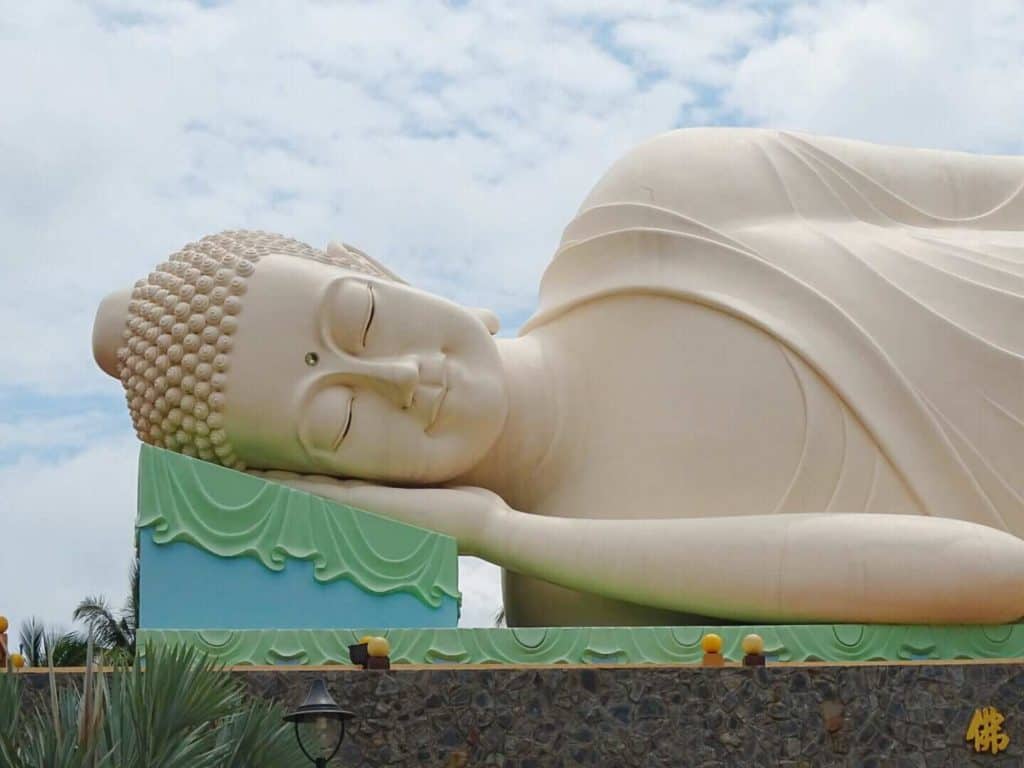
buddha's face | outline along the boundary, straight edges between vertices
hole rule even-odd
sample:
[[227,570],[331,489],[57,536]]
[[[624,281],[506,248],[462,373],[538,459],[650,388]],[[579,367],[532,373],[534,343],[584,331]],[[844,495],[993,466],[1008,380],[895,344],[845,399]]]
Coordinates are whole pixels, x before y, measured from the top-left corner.
[[507,411],[507,394],[497,348],[479,314],[417,289],[302,258],[272,255],[262,258],[248,285],[234,340],[226,387],[225,429],[238,456],[251,467],[416,484],[440,483],[468,470],[484,456],[502,430]]

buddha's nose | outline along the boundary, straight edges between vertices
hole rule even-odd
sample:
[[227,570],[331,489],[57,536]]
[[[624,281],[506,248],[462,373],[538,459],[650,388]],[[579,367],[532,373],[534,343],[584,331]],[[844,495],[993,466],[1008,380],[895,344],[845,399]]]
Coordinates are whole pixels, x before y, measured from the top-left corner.
[[123,290],[109,294],[100,304],[94,322],[92,341],[94,358],[101,369],[114,378],[119,377],[117,352],[123,341],[122,335],[128,319],[128,309],[131,298],[131,290]]
[[378,392],[403,408],[409,408],[420,379],[419,364],[414,358],[403,358],[388,360],[362,361],[355,375],[363,385]]

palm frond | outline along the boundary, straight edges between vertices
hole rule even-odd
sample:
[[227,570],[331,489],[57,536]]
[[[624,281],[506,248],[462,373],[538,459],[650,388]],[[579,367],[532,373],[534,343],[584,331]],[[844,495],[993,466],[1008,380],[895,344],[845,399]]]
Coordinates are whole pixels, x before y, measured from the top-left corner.
[[83,621],[95,639],[96,644],[100,647],[109,649],[118,648],[129,648],[134,646],[133,631],[130,635],[122,625],[120,617],[116,616],[109,606],[105,597],[98,595],[87,597],[80,602],[74,612],[73,617],[76,621]]
[[272,702],[255,702],[223,722],[217,733],[218,744],[230,745],[230,752],[220,764],[220,768],[278,768],[282,766],[298,766],[307,764],[292,733],[292,725],[283,722],[284,711],[279,704]]
[[85,665],[87,641],[83,635],[74,631],[66,632],[54,627],[50,627],[44,632],[43,645],[44,650],[40,665],[50,665],[56,667],[76,667]]
[[137,551],[129,570],[129,593],[121,611],[114,611],[105,597],[101,595],[90,595],[80,602],[73,615],[76,621],[83,621],[93,635],[97,646],[107,651],[119,651],[133,659],[136,651],[136,631],[138,626],[140,573],[138,555]]
[[42,621],[37,617],[30,617],[22,623],[19,635],[20,650],[30,667],[45,666],[45,655],[44,642],[46,630]]
[[137,551],[129,568],[129,594],[122,612],[122,619],[131,629],[133,640],[134,642],[134,631],[138,626],[140,599],[140,573],[138,553]]
[[58,636],[48,652],[48,662],[55,667],[77,667],[84,666],[86,661],[86,639],[78,632],[68,632]]

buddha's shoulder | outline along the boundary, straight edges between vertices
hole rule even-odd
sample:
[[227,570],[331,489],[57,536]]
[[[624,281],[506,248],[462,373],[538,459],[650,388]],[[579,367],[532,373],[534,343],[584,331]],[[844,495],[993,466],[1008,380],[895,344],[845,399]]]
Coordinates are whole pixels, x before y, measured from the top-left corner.
[[1009,195],[1024,181],[1024,157],[983,155],[952,151],[881,145],[860,141],[761,128],[711,127],[674,130],[639,144],[614,163],[595,186],[582,205],[581,211],[597,206],[633,202],[686,212],[708,222],[736,217],[785,215],[793,211],[793,191],[833,185],[835,181],[858,186],[870,183],[908,201],[920,199],[929,207],[972,198],[981,206]]

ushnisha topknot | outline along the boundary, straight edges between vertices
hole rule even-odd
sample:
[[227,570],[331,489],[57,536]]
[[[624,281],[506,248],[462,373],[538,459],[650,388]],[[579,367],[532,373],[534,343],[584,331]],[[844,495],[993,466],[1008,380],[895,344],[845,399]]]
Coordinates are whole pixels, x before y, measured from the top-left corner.
[[225,432],[223,413],[233,335],[240,325],[248,279],[253,275],[261,258],[274,253],[309,259],[388,280],[403,281],[358,249],[332,242],[324,252],[285,236],[257,231],[232,230],[209,236],[182,248],[135,285],[128,306],[128,315],[117,354],[117,372],[124,387],[133,424],[141,441],[243,471],[245,465],[236,455]]

